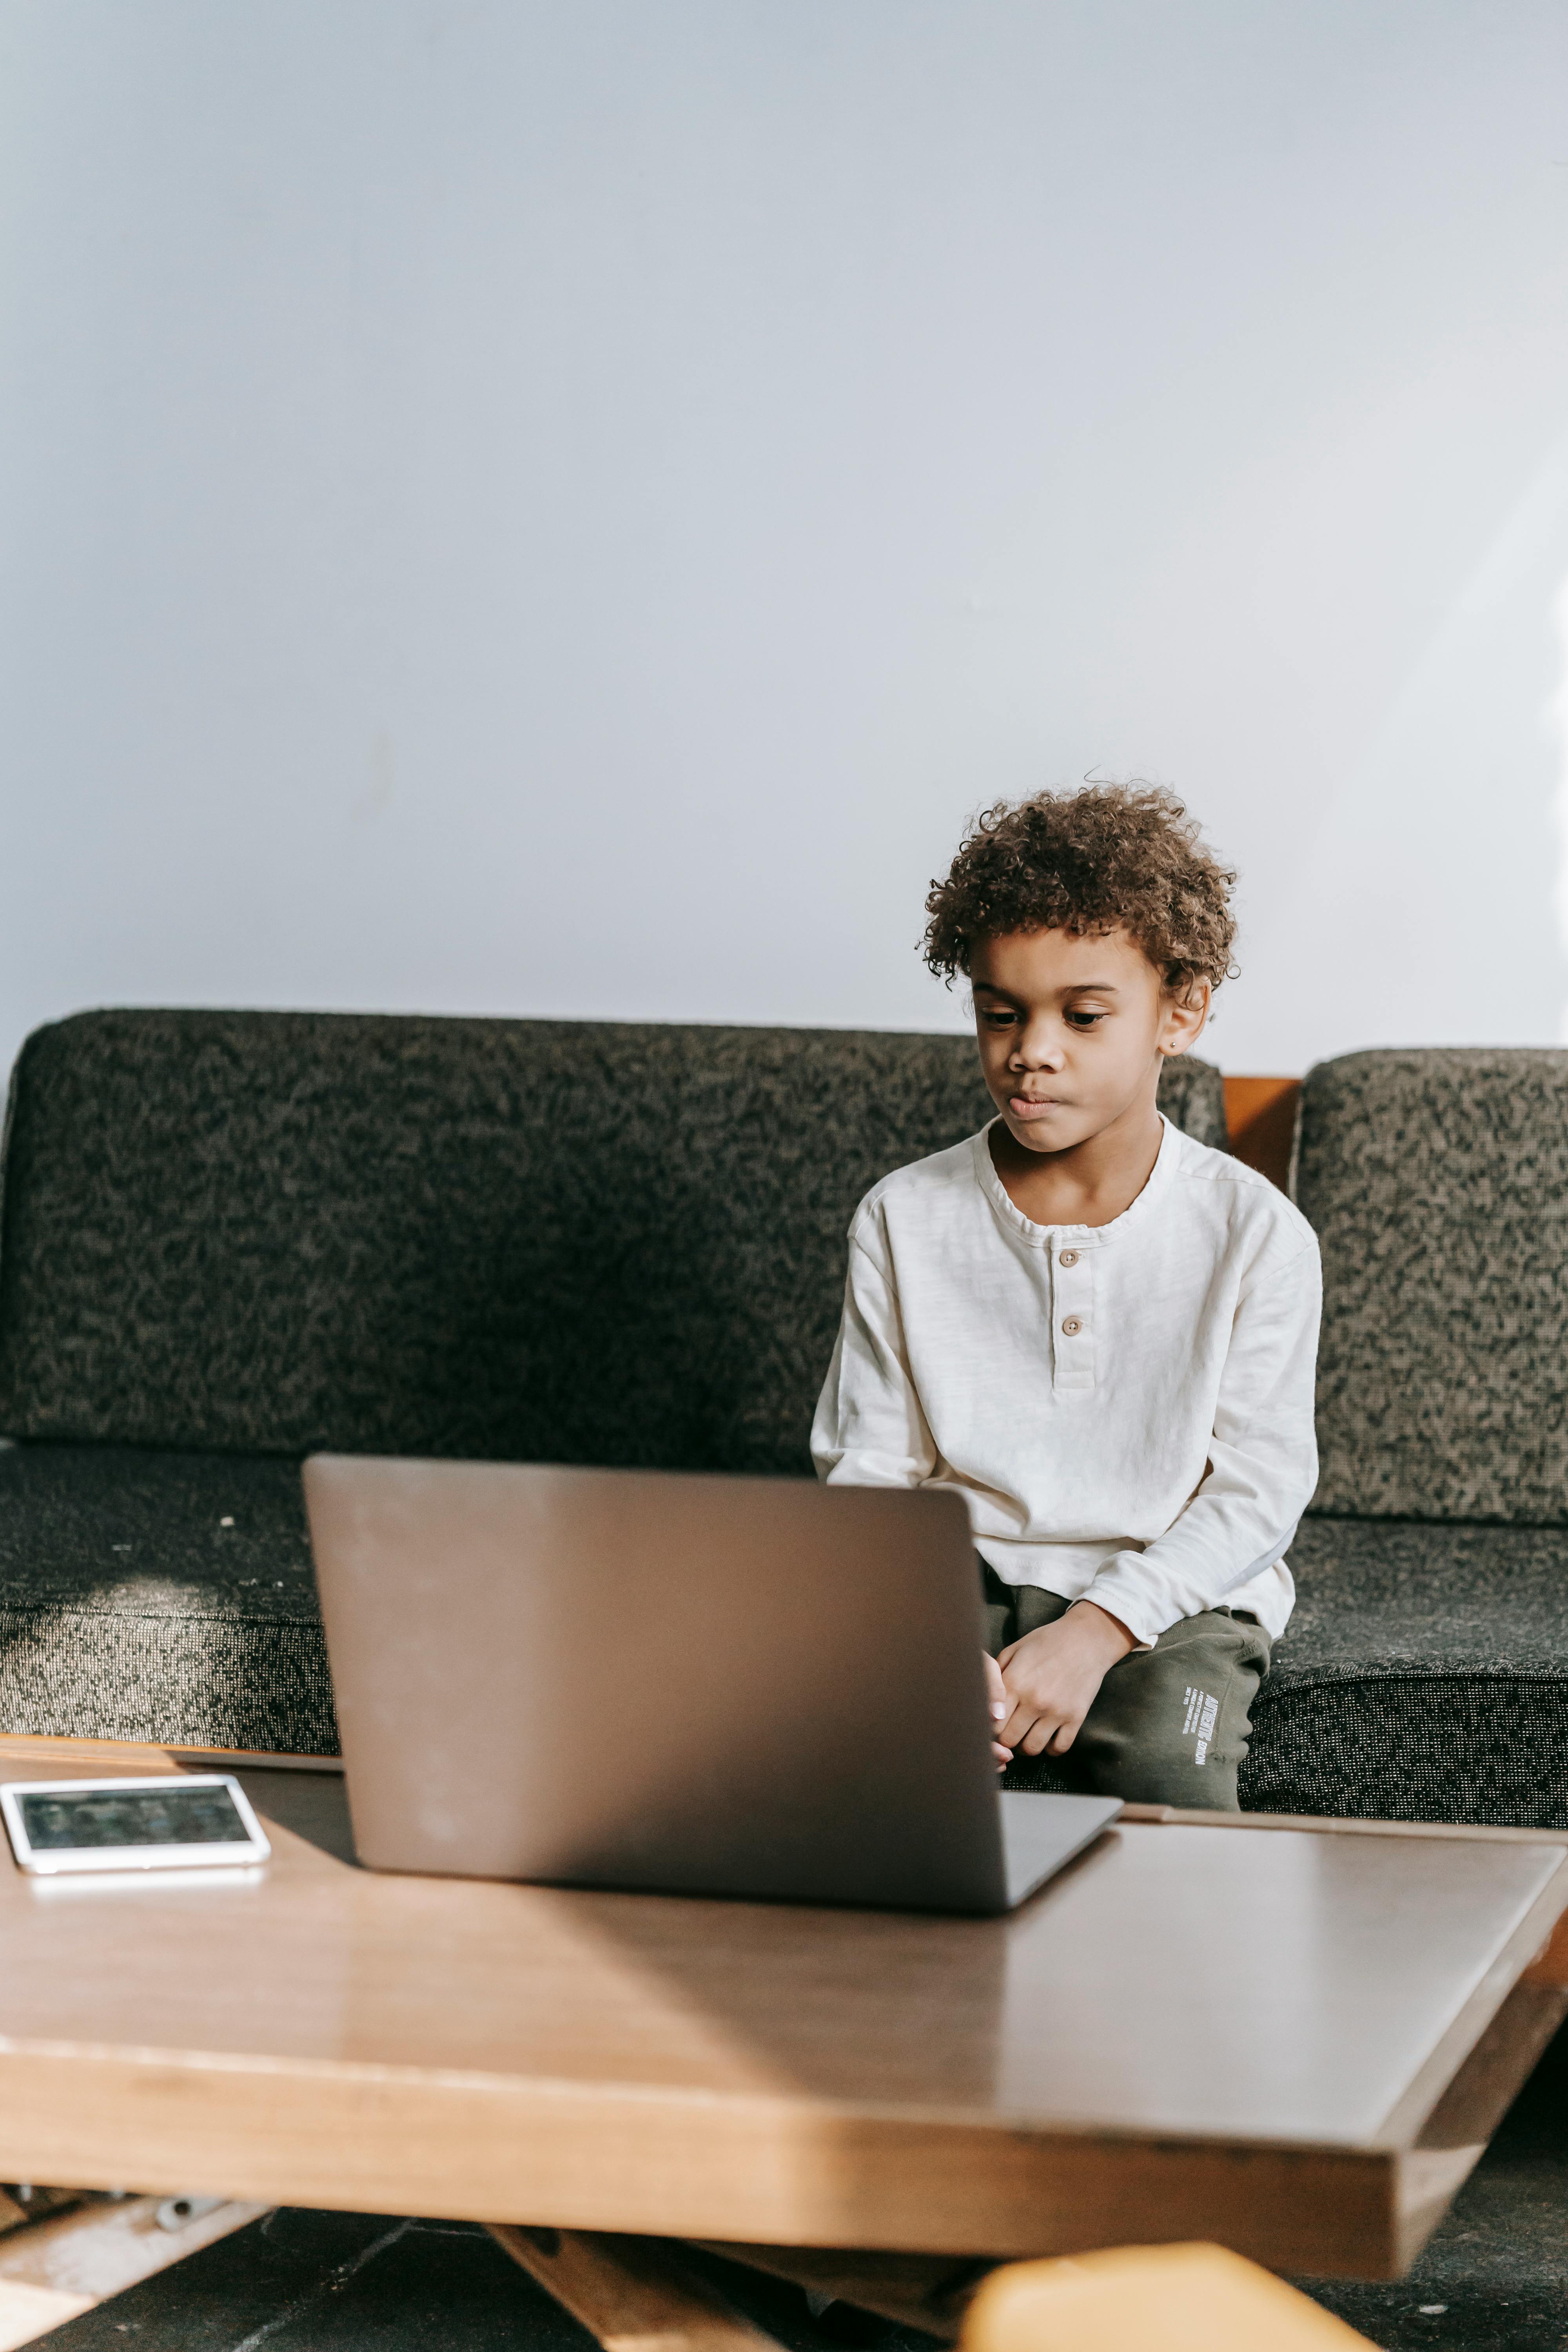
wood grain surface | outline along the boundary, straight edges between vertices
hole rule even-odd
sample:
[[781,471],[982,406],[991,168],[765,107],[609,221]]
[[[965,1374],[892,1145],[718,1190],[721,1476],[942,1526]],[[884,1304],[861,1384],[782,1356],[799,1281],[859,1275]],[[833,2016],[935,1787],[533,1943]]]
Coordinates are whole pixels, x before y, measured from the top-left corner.
[[685,2271],[676,2251],[658,2241],[491,2223],[491,2232],[506,2252],[594,2335],[605,2352],[780,2352],[776,2341],[726,2307],[709,2286]]
[[1224,1079],[1226,1112],[1231,1151],[1245,1163],[1266,1176],[1282,1191],[1289,1190],[1290,1164],[1301,1085],[1300,1079],[1271,1076],[1237,1076]]
[[[192,2190],[253,2200],[755,2243],[1006,2255],[1163,2239],[1216,2238],[1279,2269],[1382,2276],[1399,2267],[1480,2150],[1463,2132],[1424,2142],[1424,2129],[1486,2038],[1490,2100],[1541,2026],[1511,1996],[1568,1905],[1568,1841],[1542,1834],[1335,1835],[1331,1823],[1258,1832],[1190,1820],[1120,1826],[1019,1913],[1001,1920],[921,1917],[374,1874],[353,1866],[336,1775],[242,1771],[275,1844],[272,1865],[257,1874],[39,1883],[0,1864],[0,2176]],[[163,1768],[166,1750],[0,1741],[0,1777]]]

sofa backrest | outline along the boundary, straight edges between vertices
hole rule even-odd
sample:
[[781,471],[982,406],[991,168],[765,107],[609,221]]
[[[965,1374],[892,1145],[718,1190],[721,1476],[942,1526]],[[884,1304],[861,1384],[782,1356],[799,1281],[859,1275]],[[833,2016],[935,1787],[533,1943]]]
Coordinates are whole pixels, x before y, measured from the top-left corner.
[[[87,1013],[34,1034],[14,1075],[0,1223],[0,1431],[15,1437],[225,1450],[344,1450],[795,1472],[807,1468],[806,1435],[840,1311],[847,1223],[858,1197],[884,1172],[972,1134],[992,1112],[964,1036],[405,1017],[157,1011]],[[1200,1064],[1172,1067],[1162,1101],[1205,1140],[1224,1137],[1219,1076]]]
[[1304,1084],[1297,1140],[1296,1198],[1321,1237],[1325,1308],[1319,1363],[1318,1428],[1321,1471],[1315,1508],[1343,1514],[1551,1524],[1568,1522],[1568,1051],[1546,1049],[1431,1049],[1357,1053],[1314,1067]]

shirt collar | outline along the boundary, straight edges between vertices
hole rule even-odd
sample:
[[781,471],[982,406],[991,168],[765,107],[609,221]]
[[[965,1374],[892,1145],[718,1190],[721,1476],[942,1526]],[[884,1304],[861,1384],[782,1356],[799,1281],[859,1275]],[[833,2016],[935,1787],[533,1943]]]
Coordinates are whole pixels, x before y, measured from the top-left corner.
[[1142,1189],[1124,1212],[1104,1225],[1067,1224],[1039,1225],[1026,1216],[1012,1201],[995,1171],[989,1147],[989,1137],[1001,1114],[970,1140],[976,1182],[1005,1228],[1033,1247],[1048,1249],[1056,1238],[1070,1236],[1073,1246],[1082,1249],[1109,1246],[1152,1210],[1170,1181],[1180,1150],[1180,1134],[1167,1117],[1161,1112],[1163,1134],[1156,1160]]

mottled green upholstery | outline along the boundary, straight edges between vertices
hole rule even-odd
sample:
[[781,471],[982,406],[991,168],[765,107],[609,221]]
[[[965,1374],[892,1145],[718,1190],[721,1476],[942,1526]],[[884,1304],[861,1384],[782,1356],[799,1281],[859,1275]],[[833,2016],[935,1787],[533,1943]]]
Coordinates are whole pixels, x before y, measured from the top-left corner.
[[[335,1738],[294,1464],[313,1447],[806,1473],[806,1433],[840,1309],[846,1226],[857,1199],[881,1173],[970,1134],[990,1115],[970,1041],[956,1036],[263,1013],[118,1012],[79,1016],[29,1039],[13,1081],[0,1230],[0,1431],[22,1443],[0,1455],[0,1724],[8,1728],[321,1751]],[[1169,1066],[1161,1099],[1201,1140],[1224,1140],[1218,1073],[1195,1062]]]
[[1260,1811],[1568,1828],[1568,1529],[1311,1516],[1303,1522],[1291,1553],[1299,1604],[1254,1709],[1255,1738],[1241,1780],[1242,1804]]
[[1363,1052],[1316,1067],[1304,1084],[1297,1148],[1296,1198],[1320,1234],[1325,1286],[1318,1406],[1321,1483],[1290,1555],[1300,1601],[1259,1699],[1243,1801],[1263,1809],[1568,1827],[1568,1050],[1431,1050]]
[[1348,1515],[1568,1525],[1568,1049],[1434,1050],[1359,1053],[1317,1066],[1305,1080],[1300,1115],[1295,1194],[1320,1235],[1325,1281],[1317,1416],[1322,1469],[1314,1508]]
[[26,1445],[0,1448],[0,1729],[302,1753],[335,1753],[338,1741],[297,1463],[292,1457],[91,1446]]

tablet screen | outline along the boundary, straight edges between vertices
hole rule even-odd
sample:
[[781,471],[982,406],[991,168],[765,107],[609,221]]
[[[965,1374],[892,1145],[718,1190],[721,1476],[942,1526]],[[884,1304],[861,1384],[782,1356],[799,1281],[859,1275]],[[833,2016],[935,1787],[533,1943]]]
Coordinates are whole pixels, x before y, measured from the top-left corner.
[[35,1852],[105,1848],[246,1843],[250,1836],[226,1787],[211,1786],[89,1790],[78,1794],[57,1791],[20,1794],[18,1805],[26,1837]]

